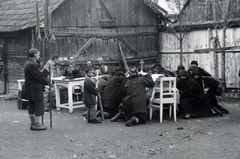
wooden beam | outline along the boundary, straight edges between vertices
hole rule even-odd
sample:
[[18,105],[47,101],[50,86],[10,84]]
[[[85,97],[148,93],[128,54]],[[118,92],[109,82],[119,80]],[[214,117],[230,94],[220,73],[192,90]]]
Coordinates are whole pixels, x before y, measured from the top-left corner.
[[115,21],[111,14],[110,13],[106,6],[102,0],[100,0],[100,2],[101,6],[105,9],[108,15],[111,20]]
[[117,39],[123,43],[121,44],[124,44],[134,55],[138,55],[137,51],[130,46],[124,39],[120,38]]
[[227,50],[240,49],[240,46],[236,46],[232,47],[227,47],[217,48],[213,48],[199,49],[193,51],[196,53],[207,53],[212,51],[219,52],[223,52],[225,50],[226,51]]
[[73,56],[76,57],[80,56],[83,51],[96,39],[94,38],[90,38],[87,43],[85,43],[81,49]]

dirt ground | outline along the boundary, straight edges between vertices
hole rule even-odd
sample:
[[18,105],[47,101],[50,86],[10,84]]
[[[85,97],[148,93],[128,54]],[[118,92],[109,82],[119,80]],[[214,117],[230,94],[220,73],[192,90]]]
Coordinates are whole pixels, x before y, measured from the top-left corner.
[[155,159],[240,159],[240,105],[239,101],[236,97],[235,99],[219,99],[219,103],[227,108],[231,112],[221,117],[217,116],[208,118],[191,119],[187,120],[180,118],[175,122],[167,117],[164,117],[164,123],[160,124],[158,114],[155,113],[152,121],[148,121],[146,125],[134,125],[131,127],[126,127],[124,121],[112,122],[108,119],[99,124],[89,124],[83,119],[82,114],[86,109],[84,108],[75,109],[71,115],[65,108],[60,111],[53,109],[53,126],[50,130],[50,116],[48,111],[45,115],[45,125],[49,129],[45,131],[29,131],[30,123],[27,110],[18,110],[16,100],[9,101],[1,100],[0,109],[0,126],[1,130],[0,137],[0,159],[148,159],[146,158]]

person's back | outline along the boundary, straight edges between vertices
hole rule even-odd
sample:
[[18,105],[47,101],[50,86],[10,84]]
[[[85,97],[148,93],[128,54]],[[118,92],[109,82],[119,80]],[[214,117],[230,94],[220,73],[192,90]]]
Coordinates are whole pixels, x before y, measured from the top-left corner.
[[121,102],[121,101],[123,97],[123,93],[120,93],[120,88],[122,84],[122,83],[126,78],[124,73],[123,71],[121,76],[114,76],[109,79],[103,92],[103,98],[102,96],[104,108],[105,111],[106,109],[107,113],[109,109],[110,117],[114,116],[118,111],[118,107]]

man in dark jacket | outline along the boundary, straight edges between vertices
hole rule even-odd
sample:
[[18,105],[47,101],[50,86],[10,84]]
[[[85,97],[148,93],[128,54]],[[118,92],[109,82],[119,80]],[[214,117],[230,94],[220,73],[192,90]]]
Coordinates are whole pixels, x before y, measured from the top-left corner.
[[43,88],[42,81],[46,79],[49,73],[49,69],[48,71],[49,66],[45,65],[43,71],[40,71],[40,67],[37,61],[39,61],[40,57],[40,53],[38,49],[33,48],[29,50],[29,58],[24,67],[25,81],[25,93],[26,97],[29,101],[29,107],[28,111],[31,122],[31,126],[30,129],[33,130],[46,130],[47,128],[41,125],[40,122],[41,116],[44,115],[43,92]]
[[130,126],[133,124],[138,124],[136,123],[142,124],[140,123],[145,124],[146,122],[147,109],[146,108],[146,94],[145,87],[152,87],[154,86],[154,82],[150,74],[144,75],[145,76],[139,75],[137,68],[133,68],[132,70],[131,68],[131,73],[129,78],[124,87],[124,92],[125,96],[123,100],[123,105],[124,115],[127,120],[126,125],[126,126]]

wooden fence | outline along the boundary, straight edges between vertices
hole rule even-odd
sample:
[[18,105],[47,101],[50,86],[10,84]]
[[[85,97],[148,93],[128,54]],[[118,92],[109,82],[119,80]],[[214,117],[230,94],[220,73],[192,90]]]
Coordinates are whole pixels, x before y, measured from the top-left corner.
[[[221,78],[221,66],[222,62],[221,55],[223,53],[213,51],[209,51],[198,53],[195,51],[198,50],[211,48],[215,48],[216,44],[216,32],[211,29],[201,29],[192,31],[187,34],[184,40],[183,47],[183,64],[187,70],[192,60],[198,60],[199,66],[203,68],[216,77]],[[165,32],[160,34],[160,51],[161,63],[164,68],[168,69],[173,71],[177,69],[178,65],[180,65],[180,51],[179,42],[176,37],[172,34]],[[240,88],[240,80],[238,74],[240,67],[240,49],[232,49],[226,50],[225,69],[226,69],[225,73],[227,88]],[[227,30],[227,37],[226,41],[227,47],[231,47],[240,46],[240,37],[238,36],[240,32],[240,28],[231,28]],[[221,48],[223,41],[222,36],[222,30],[217,30],[220,46],[216,46]]]

